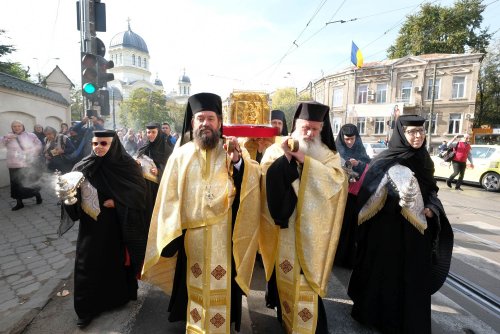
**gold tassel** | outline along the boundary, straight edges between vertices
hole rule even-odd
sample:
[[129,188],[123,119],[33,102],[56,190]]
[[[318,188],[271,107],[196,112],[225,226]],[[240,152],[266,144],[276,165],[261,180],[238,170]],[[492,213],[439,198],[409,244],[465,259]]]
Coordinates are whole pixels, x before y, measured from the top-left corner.
[[385,204],[387,197],[387,193],[388,193],[386,188],[383,188],[383,192],[381,196],[379,197],[379,201],[374,203],[370,207],[365,210],[362,210],[362,214],[361,211],[358,217],[358,226],[362,224],[364,222],[372,218],[382,209]]
[[409,222],[423,235],[426,228],[426,226],[423,226],[420,222],[415,216],[411,214],[411,211],[406,209],[407,208],[402,208],[401,213],[404,218]]

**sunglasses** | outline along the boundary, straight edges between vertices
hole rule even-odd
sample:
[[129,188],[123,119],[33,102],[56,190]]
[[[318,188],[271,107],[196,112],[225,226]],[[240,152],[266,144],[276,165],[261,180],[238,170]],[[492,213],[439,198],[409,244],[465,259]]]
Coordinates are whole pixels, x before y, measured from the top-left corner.
[[102,147],[106,147],[108,144],[108,142],[106,141],[101,141],[99,142],[92,142],[92,144],[95,148],[96,147],[100,144]]

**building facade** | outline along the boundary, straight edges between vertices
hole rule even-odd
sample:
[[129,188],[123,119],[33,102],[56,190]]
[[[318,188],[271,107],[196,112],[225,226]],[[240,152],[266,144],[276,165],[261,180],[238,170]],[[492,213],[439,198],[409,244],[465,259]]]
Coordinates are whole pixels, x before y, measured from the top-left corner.
[[[71,120],[70,95],[73,84],[57,65],[43,82],[44,86],[32,83],[0,72],[0,136],[4,136],[11,131],[11,125],[12,121],[17,120],[21,121],[25,126],[26,132],[33,132],[35,123],[44,126],[50,126],[56,129],[60,129],[60,124],[64,122],[70,124]],[[6,165],[6,150],[5,146],[0,145],[0,187],[9,185],[9,174]]]
[[334,134],[338,133],[341,126],[346,123],[352,123],[357,125],[363,140],[367,142],[385,140],[390,136],[394,119],[401,114],[417,114],[427,119],[426,129],[429,129],[429,120],[431,120],[431,147],[435,147],[443,140],[448,140],[458,133],[471,132],[473,122],[480,64],[483,54],[427,54],[364,64],[363,68],[350,68],[324,77],[310,84],[306,89],[316,101],[331,106],[331,118]]
[[[120,106],[122,101],[128,99],[132,91],[139,89],[143,89],[147,91],[159,91],[164,92],[163,82],[157,77],[152,81],[150,72],[151,57],[145,40],[131,29],[129,21],[127,30],[116,34],[109,43],[108,58],[114,62],[114,67],[107,72],[114,74],[114,80],[108,83],[108,89],[110,92],[110,119],[118,120],[117,116],[121,110]],[[185,73],[179,78],[178,87],[178,91],[174,90],[166,94],[166,98],[174,101],[178,104],[185,104],[191,92],[191,80]]]

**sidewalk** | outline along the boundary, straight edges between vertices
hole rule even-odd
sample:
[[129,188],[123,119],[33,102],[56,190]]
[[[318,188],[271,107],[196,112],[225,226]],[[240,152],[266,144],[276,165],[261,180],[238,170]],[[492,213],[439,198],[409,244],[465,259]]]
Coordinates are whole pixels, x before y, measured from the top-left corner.
[[[13,334],[22,333],[41,311],[54,312],[48,304],[57,292],[63,282],[70,280],[67,288],[72,292],[72,277],[78,228],[78,221],[61,239],[57,235],[57,229],[59,225],[60,207],[51,184],[47,181],[45,189],[41,190],[43,204],[35,205],[35,199],[24,200],[25,207],[18,211],[10,211],[16,201],[10,198],[10,187],[0,188],[0,255],[0,334]],[[140,303],[131,303],[120,309],[105,314],[98,318],[84,331],[90,333],[113,332],[128,321],[132,317],[136,317],[145,300],[154,288],[140,282]],[[42,326],[46,331],[55,322],[59,332],[63,331],[67,333],[80,332],[74,323],[73,297],[57,300],[65,305],[49,318],[44,317]],[[242,333],[251,333],[250,313],[244,297],[242,320]],[[169,299],[159,291],[160,297],[155,300],[162,303],[162,307],[167,310]],[[179,326],[179,323],[164,322],[168,328]],[[71,316],[66,315],[68,309]],[[93,328],[100,328],[97,332]],[[35,328],[40,326],[36,323]]]
[[57,237],[57,230],[59,223],[60,210],[52,185],[47,181],[41,192],[43,203],[37,206],[34,198],[24,200],[25,207],[17,211],[10,211],[16,202],[10,196],[10,187],[0,187],[0,333],[20,333],[47,303],[62,280],[67,279],[73,271],[77,234],[76,225],[61,238]]

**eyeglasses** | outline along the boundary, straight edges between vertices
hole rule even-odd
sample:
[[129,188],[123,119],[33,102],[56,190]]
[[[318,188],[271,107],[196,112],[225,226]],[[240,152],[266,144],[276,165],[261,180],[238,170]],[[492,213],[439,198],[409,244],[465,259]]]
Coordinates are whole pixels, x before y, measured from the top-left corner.
[[106,141],[101,141],[99,142],[92,142],[92,144],[95,148],[96,147],[100,144],[102,147],[106,147],[108,144],[108,142]]
[[425,135],[426,132],[425,129],[411,129],[413,130],[409,130],[405,131],[406,133],[412,137],[414,137],[418,134],[417,133],[421,136]]

